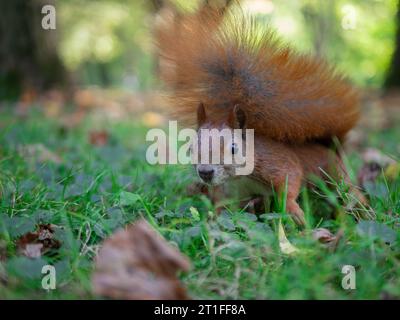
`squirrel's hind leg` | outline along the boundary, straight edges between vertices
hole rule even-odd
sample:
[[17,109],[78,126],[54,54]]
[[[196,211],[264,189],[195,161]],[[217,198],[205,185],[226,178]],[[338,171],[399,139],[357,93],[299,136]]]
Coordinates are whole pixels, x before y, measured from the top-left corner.
[[297,199],[287,199],[287,210],[291,215],[296,224],[300,226],[305,226],[305,218],[303,210],[301,209],[296,200]]
[[[287,183],[286,208],[286,209],[291,215],[296,224],[300,226],[305,226],[306,221],[305,220],[305,216],[303,211],[297,202],[297,199],[299,195],[302,181],[302,175],[299,171],[298,174],[293,174],[288,176]],[[274,187],[279,193],[281,195],[285,193],[286,179],[278,179],[274,181]]]

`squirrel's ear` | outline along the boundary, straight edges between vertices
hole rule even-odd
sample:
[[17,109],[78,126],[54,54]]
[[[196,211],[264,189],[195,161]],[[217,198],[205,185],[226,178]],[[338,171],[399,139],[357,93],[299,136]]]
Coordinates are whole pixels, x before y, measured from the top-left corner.
[[203,104],[204,103],[200,103],[197,110],[197,123],[199,128],[206,120],[206,115],[205,108]]
[[232,127],[235,129],[245,129],[246,127],[247,121],[247,117],[246,113],[239,105],[235,105],[233,110],[232,115],[233,120]]

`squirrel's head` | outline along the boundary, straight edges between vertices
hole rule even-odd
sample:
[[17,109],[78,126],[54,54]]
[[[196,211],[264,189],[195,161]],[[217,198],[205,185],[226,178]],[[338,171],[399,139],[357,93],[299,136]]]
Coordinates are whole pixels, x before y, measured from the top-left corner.
[[206,111],[204,106],[201,102],[197,111],[197,116],[198,128],[196,146],[198,151],[197,156],[196,172],[203,181],[208,184],[216,185],[224,183],[227,179],[236,176],[238,167],[243,166],[245,156],[243,152],[245,149],[246,138],[244,133],[246,128],[246,114],[237,104],[233,109],[228,120],[222,123],[213,121],[207,119]]

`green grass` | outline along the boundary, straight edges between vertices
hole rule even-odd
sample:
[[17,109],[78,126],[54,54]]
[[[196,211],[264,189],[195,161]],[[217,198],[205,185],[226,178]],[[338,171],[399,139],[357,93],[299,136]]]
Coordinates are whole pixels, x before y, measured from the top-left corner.
[[[138,122],[99,123],[88,118],[80,127],[65,131],[56,121],[47,119],[35,111],[27,118],[19,120],[8,111],[1,111],[0,118],[0,298],[39,298],[56,299],[92,298],[90,287],[90,276],[93,269],[93,259],[101,241],[117,229],[142,217],[153,223],[166,239],[176,244],[192,263],[192,270],[180,276],[193,298],[238,299],[377,299],[387,297],[400,298],[400,251],[399,247],[400,179],[393,181],[380,178],[369,192],[371,205],[376,215],[377,226],[388,226],[368,236],[361,233],[352,211],[346,210],[346,200],[342,201],[335,192],[322,188],[322,199],[312,190],[303,189],[300,201],[307,215],[308,227],[301,232],[277,203],[271,207],[271,213],[258,216],[236,210],[227,210],[218,216],[214,214],[214,208],[204,196],[187,196],[186,188],[196,179],[189,166],[149,166],[145,160],[146,145],[145,140],[146,128]],[[37,259],[28,259],[18,254],[15,241],[24,233],[34,230],[37,223],[52,223],[63,228],[57,229],[56,235],[62,242],[61,249]],[[400,128],[368,134],[366,145],[378,147],[395,156],[399,155],[398,149]],[[344,236],[335,252],[331,252],[311,238],[311,228],[325,227],[334,232],[343,228]],[[63,159],[59,164],[38,160],[21,152],[21,146],[42,144]],[[49,292],[41,289],[41,265],[54,264],[57,271],[57,289]],[[109,130],[111,137],[108,146],[96,147],[89,144],[87,137],[90,129],[104,126]],[[300,250],[299,254],[288,256],[280,251],[277,230],[281,218],[289,241]],[[345,291],[341,286],[342,266],[349,264],[356,267],[356,290]],[[354,176],[362,163],[355,150],[347,158]],[[345,186],[338,184],[342,198],[346,198]],[[191,212],[190,207],[195,207],[200,213],[198,217]]]

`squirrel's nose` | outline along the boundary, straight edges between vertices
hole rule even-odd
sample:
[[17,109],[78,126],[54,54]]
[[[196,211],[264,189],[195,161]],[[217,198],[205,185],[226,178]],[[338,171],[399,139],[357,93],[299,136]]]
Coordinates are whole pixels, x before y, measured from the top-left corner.
[[198,170],[198,173],[201,179],[206,182],[210,182],[212,179],[214,175],[214,169],[212,168],[203,168]]

